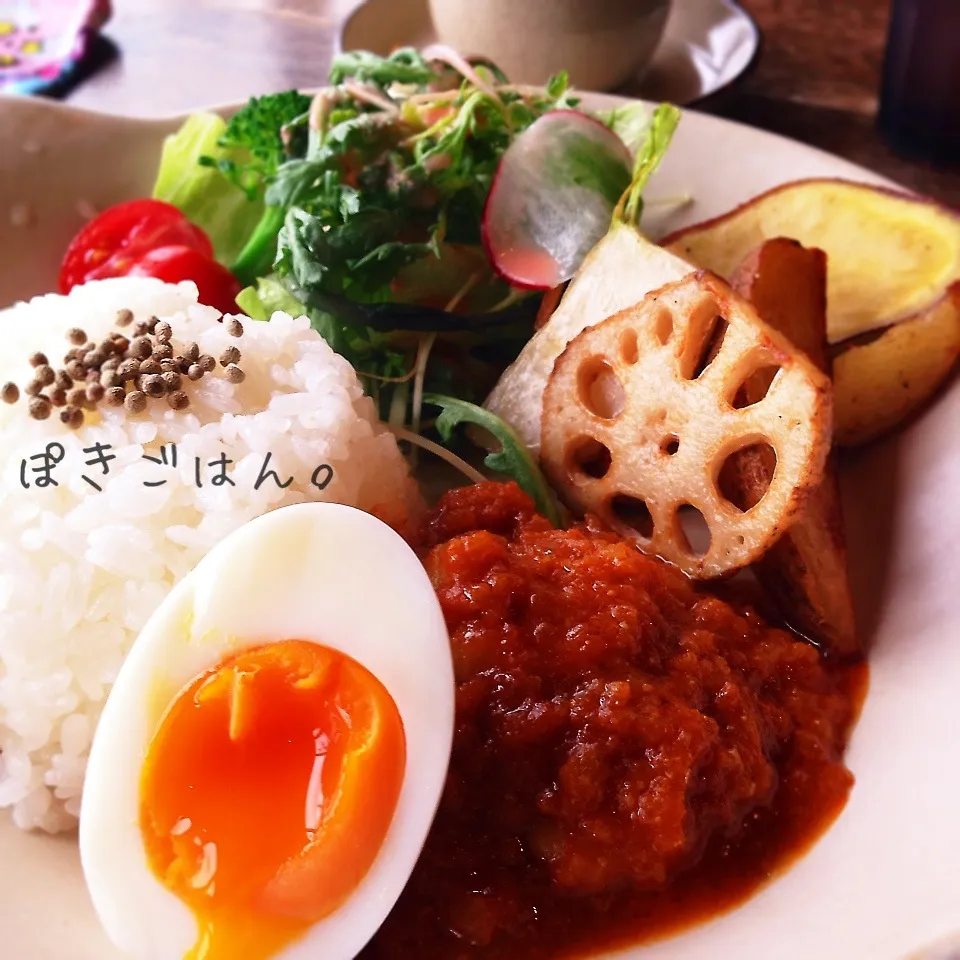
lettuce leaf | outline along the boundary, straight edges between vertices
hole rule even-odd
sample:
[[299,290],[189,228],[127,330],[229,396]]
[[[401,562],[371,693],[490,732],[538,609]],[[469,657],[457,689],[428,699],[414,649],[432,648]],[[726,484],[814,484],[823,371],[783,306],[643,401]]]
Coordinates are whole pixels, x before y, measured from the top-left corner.
[[615,213],[615,218],[635,227],[639,222],[643,207],[642,195],[650,178],[659,166],[669,147],[682,115],[680,109],[670,103],[661,103],[654,112],[643,142],[636,154],[631,185],[622,197]]
[[254,285],[244,288],[236,298],[237,305],[247,315],[256,320],[269,320],[274,312],[281,311],[295,317],[303,316],[306,312],[303,304],[290,293],[275,275],[258,278]]
[[251,200],[240,188],[225,177],[216,166],[201,164],[201,156],[241,163],[246,159],[240,149],[221,147],[220,142],[227,129],[226,120],[214,114],[200,111],[188,117],[179,130],[167,137],[163,144],[160,165],[152,196],[173,204],[192,222],[208,234],[217,260],[228,265],[236,259],[263,215],[264,205],[261,199]]
[[638,102],[631,102],[611,109],[598,111],[596,115],[598,119],[611,129],[624,143],[632,155],[636,154],[647,139],[648,132],[652,119],[650,110],[645,104]]

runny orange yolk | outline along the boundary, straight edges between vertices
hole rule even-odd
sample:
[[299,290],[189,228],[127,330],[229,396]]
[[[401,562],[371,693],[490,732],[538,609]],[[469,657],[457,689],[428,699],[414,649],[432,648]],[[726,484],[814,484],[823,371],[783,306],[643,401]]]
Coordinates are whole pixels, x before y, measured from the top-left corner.
[[149,747],[141,778],[140,823],[150,867],[162,883],[192,909],[200,934],[185,960],[262,960],[273,955],[343,904],[370,868],[384,840],[397,803],[405,767],[405,736],[396,704],[379,680],[360,664],[340,652],[305,641],[291,640],[254,648],[234,656],[193,680],[173,701]]

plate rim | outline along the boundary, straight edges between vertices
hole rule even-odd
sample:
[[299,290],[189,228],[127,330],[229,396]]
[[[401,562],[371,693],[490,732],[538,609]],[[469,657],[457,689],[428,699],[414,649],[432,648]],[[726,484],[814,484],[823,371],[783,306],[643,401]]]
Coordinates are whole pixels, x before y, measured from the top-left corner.
[[[59,115],[77,120],[121,126],[138,126],[155,131],[181,123],[194,113],[209,112],[228,117],[240,110],[249,101],[224,101],[196,106],[189,110],[152,117],[117,114],[93,108],[40,97],[18,96],[0,93],[0,129],[8,126],[4,115],[7,111],[40,114]],[[806,152],[810,155],[844,165],[852,176],[863,173],[873,184],[880,183],[914,196],[924,195],[880,173],[844,157],[798,139],[738,120],[720,116],[692,106],[680,106],[681,114],[694,114],[700,122],[738,130],[760,138]],[[654,101],[612,92],[573,89],[581,98],[581,102],[592,110],[639,103],[652,109],[658,104]],[[311,87],[300,91],[307,95],[313,95],[323,87]]]

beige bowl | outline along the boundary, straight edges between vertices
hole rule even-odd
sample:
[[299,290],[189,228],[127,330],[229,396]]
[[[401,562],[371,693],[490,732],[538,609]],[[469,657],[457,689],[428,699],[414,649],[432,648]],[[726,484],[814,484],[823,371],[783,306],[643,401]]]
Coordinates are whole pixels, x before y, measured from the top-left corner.
[[642,71],[650,62],[661,37],[672,0],[429,0],[432,18],[440,40],[468,55],[488,56],[516,83],[543,84],[551,75],[566,69],[576,87],[598,90],[614,88]]

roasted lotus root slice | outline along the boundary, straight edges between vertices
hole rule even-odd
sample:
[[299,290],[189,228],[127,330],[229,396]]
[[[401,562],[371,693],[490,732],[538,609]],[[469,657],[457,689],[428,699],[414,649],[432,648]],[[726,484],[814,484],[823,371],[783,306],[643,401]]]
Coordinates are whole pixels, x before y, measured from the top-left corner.
[[[580,333],[557,360],[544,392],[541,457],[545,470],[564,500],[577,512],[594,514],[643,550],[673,563],[695,578],[712,578],[742,567],[761,556],[800,515],[807,497],[821,481],[832,432],[831,381],[775,331],[761,321],[752,307],[718,278],[701,272],[652,292],[642,302]],[[735,503],[723,496],[725,463],[747,449],[765,448],[777,460],[771,483],[755,503]],[[763,398],[748,407],[741,389],[747,379],[756,376],[771,384]],[[699,513],[699,532],[683,517]]]

